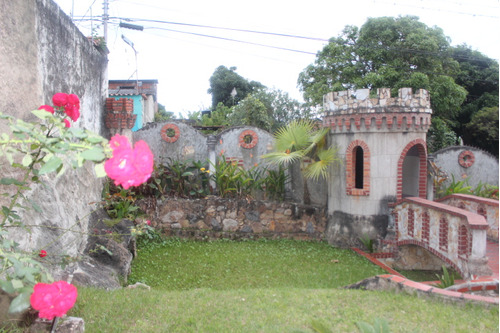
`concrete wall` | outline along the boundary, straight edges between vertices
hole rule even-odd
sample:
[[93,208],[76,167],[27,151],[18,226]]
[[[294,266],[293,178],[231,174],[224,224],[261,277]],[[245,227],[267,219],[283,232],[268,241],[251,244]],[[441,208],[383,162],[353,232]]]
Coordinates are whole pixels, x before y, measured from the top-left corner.
[[[74,126],[83,127],[101,134],[106,134],[103,124],[103,105],[107,92],[107,57],[99,52],[79,31],[55,3],[49,0],[26,0],[22,1],[0,1],[0,81],[2,85],[0,92],[0,111],[28,120],[35,119],[29,112],[44,104],[52,104],[53,93],[61,92],[78,94],[81,102],[81,116]],[[101,181],[95,179],[93,167],[89,165],[79,172],[69,171],[66,177],[43,177],[49,187],[33,186],[28,196],[42,208],[43,213],[37,213],[33,210],[23,213],[23,221],[27,224],[35,226],[32,233],[27,236],[25,232],[18,230],[14,233],[17,240],[28,250],[46,249],[50,254],[57,253],[75,255],[85,246],[86,237],[80,233],[87,231],[86,218],[93,208],[88,203],[100,201]],[[5,160],[0,159],[0,165],[3,177],[17,177],[16,171],[8,168]],[[8,131],[5,123],[0,122],[0,132]],[[11,190],[5,187],[0,187],[0,194]],[[63,231],[72,227],[75,232]]]
[[[478,182],[499,186],[499,162],[497,158],[490,154],[477,148],[466,146],[452,146],[440,150],[431,155],[430,157],[440,169],[448,175],[448,180],[444,183],[449,185],[451,183],[453,174],[455,181],[463,180],[464,176],[468,178],[468,182],[470,186],[475,187],[480,183]],[[459,160],[460,154],[465,151],[469,151],[473,153],[474,157],[474,162],[468,168],[460,165]]]

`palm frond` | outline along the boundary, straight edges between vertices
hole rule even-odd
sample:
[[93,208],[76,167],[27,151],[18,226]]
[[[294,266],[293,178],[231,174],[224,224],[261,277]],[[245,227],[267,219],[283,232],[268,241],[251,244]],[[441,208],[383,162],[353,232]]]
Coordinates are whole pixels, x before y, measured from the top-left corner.
[[263,158],[268,159],[271,164],[286,166],[290,164],[303,158],[304,156],[302,152],[303,151],[295,151],[297,152],[292,152],[288,153],[284,152],[274,152],[266,154],[261,156]]
[[275,137],[275,147],[277,151],[294,151],[303,149],[309,145],[310,145],[310,134],[313,129],[313,124],[309,121],[300,120],[293,121],[286,126],[281,128],[276,132]]
[[309,179],[318,180],[319,178],[328,179],[329,175],[328,169],[330,165],[336,162],[340,161],[337,154],[337,147],[330,147],[329,149],[317,151],[318,162],[317,160],[305,168],[304,172],[304,176]]

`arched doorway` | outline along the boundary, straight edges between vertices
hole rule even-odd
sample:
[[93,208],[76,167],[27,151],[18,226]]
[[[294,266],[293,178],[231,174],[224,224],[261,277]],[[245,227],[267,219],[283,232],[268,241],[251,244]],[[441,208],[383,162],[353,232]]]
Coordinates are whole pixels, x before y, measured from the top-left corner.
[[398,170],[397,193],[398,200],[401,200],[402,198],[411,196],[416,197],[426,198],[427,168],[427,158],[425,140],[417,139],[408,144],[403,151],[398,162]]

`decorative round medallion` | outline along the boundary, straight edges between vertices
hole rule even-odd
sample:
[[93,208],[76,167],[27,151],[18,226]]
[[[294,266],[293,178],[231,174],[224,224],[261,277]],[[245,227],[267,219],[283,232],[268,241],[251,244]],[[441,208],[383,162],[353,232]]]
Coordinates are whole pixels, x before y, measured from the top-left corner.
[[161,136],[163,140],[169,143],[173,143],[177,141],[180,136],[180,131],[178,126],[174,124],[170,123],[163,126],[161,130]]
[[240,134],[239,139],[239,145],[243,148],[250,149],[256,146],[258,142],[258,135],[252,130],[245,130]]
[[461,152],[458,158],[458,161],[461,166],[465,168],[469,168],[470,167],[474,164],[475,158],[473,152],[469,151],[470,150],[466,150]]

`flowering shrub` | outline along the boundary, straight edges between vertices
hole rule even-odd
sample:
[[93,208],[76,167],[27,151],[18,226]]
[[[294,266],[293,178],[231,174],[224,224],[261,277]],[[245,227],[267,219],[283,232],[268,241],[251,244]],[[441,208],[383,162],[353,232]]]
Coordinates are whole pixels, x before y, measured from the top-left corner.
[[71,126],[71,122],[77,121],[80,116],[80,100],[76,94],[57,93],[52,97],[53,106],[44,105],[31,113],[37,118],[37,122],[28,122],[0,113],[0,120],[8,121],[12,134],[2,133],[0,137],[0,157],[4,156],[11,167],[19,170],[20,177],[11,178],[0,175],[0,185],[10,186],[14,189],[2,194],[10,199],[10,203],[0,208],[0,287],[7,293],[17,295],[10,304],[9,312],[16,312],[26,310],[31,303],[34,309],[39,311],[39,316],[48,319],[64,315],[75,303],[77,295],[75,287],[63,281],[50,284],[40,282],[51,282],[52,278],[45,271],[40,261],[48,259],[46,250],[36,250],[31,253],[27,253],[20,250],[17,243],[9,239],[8,235],[5,231],[6,227],[24,228],[28,233],[29,229],[24,223],[18,210],[32,208],[39,212],[41,208],[23,194],[34,183],[42,183],[43,176],[56,172],[58,176],[64,173],[67,168],[80,168],[87,160],[95,163],[96,177],[108,176],[125,188],[139,185],[148,180],[153,170],[153,155],[145,142],[139,141],[133,149],[126,137],[118,135],[113,137],[110,142],[102,137],[89,131]]

